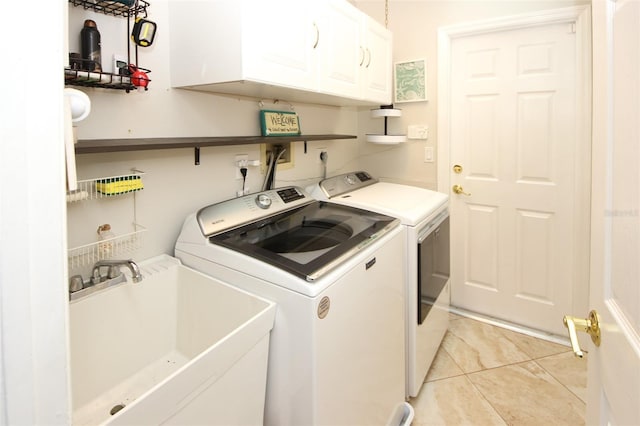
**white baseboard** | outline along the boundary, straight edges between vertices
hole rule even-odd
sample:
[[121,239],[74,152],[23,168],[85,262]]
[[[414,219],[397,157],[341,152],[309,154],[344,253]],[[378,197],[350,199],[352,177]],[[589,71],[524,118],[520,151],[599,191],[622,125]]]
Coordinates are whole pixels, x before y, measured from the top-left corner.
[[570,342],[568,337],[555,335],[516,324],[488,316],[452,306],[450,308],[450,312],[461,316],[506,329],[551,342],[571,347]]

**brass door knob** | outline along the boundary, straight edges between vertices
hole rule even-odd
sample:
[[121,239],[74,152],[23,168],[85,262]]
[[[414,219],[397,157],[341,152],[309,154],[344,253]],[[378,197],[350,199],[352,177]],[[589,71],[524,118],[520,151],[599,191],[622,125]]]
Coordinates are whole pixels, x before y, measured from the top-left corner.
[[463,169],[461,165],[455,164],[452,169],[454,172],[454,173],[458,174],[462,173]]
[[456,194],[460,194],[470,196],[471,194],[464,191],[464,188],[460,185],[456,185],[458,184],[454,185],[453,184],[452,191]]
[[596,346],[600,346],[601,340],[601,334],[599,324],[599,317],[596,311],[592,310],[589,314],[589,318],[585,319],[571,316],[563,316],[563,323],[568,330],[572,348],[576,357],[583,358],[583,353],[579,345],[577,337],[577,331],[582,331],[587,333],[590,335],[593,342]]

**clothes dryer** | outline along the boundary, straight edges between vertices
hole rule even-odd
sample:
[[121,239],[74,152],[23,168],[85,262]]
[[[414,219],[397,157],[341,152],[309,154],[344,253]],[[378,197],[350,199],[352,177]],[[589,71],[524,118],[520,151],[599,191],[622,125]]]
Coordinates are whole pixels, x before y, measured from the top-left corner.
[[365,171],[357,171],[327,178],[307,190],[317,199],[373,211],[398,218],[401,222],[405,234],[406,256],[404,260],[406,315],[405,321],[406,343],[406,395],[412,397],[417,396],[448,327],[450,296],[449,276],[450,272],[450,257],[448,195],[418,187],[384,182],[380,182]]

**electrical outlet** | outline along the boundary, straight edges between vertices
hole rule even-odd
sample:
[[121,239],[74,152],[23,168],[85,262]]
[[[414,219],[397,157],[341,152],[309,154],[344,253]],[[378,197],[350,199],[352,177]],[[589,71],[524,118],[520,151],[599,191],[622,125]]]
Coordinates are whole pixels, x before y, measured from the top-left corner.
[[407,135],[408,139],[416,139],[427,140],[428,138],[428,126],[426,125],[410,125],[409,127],[408,125],[408,130]]
[[241,165],[242,163],[246,167],[248,167],[248,155],[246,154],[239,154],[235,156],[235,160],[234,164],[235,168],[235,179],[237,180],[241,180],[244,178],[243,177],[240,171]]
[[127,61],[127,56],[113,53],[113,69],[112,73],[118,75],[127,75],[129,64],[128,59]]
[[324,152],[328,157],[328,151],[326,147],[319,147],[321,148],[316,148],[312,151],[314,158],[315,164],[323,164],[321,157],[322,153]]

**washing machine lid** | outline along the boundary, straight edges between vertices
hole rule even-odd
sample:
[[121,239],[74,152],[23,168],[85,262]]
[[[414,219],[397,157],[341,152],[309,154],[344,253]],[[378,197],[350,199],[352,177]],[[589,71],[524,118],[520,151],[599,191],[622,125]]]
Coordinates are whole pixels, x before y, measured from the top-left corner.
[[[310,192],[317,198],[377,212],[399,218],[403,225],[416,226],[425,220],[435,215],[447,207],[448,203],[448,195],[435,191],[413,186],[378,181],[365,172],[360,171],[338,175],[321,181],[318,185],[319,191],[314,190]],[[322,195],[329,195],[325,199]]]
[[314,202],[261,219],[208,237],[210,243],[231,249],[279,268],[310,282],[314,281],[350,258],[356,253],[378,240],[382,236],[399,225],[399,221],[392,217],[348,206],[327,202],[314,201]]

